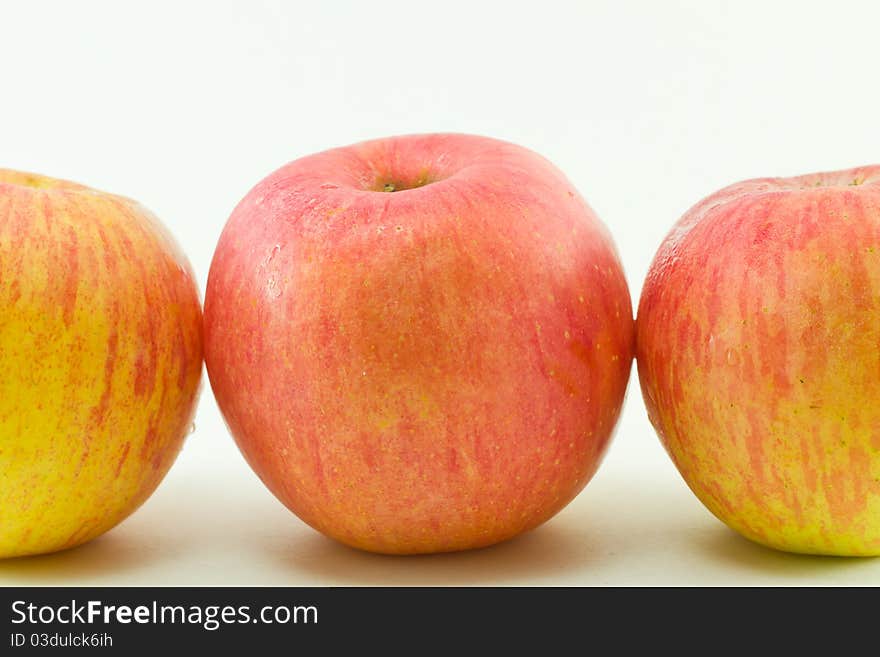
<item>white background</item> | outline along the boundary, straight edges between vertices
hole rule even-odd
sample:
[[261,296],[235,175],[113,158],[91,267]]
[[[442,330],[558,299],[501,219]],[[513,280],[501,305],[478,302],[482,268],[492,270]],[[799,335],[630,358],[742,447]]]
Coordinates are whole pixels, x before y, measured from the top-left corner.
[[[878,81],[880,6],[877,2],[451,2],[55,2],[5,2],[0,6],[0,165],[67,178],[138,199],[161,216],[187,251],[203,290],[213,249],[230,210],[254,183],[283,163],[316,151],[369,138],[413,132],[463,131],[511,140],[541,152],[566,172],[615,235],[635,301],[653,253],[671,224],[693,203],[721,186],[748,177],[808,173],[880,161],[880,85]],[[647,420],[634,374],[615,440],[601,471],[576,501],[542,528],[503,545],[470,553],[409,558],[378,557],[344,548],[313,532],[277,502],[250,472],[222,423],[205,379],[195,431],[164,484],[139,512],[98,541],[62,554],[0,562],[0,584],[798,584],[815,583],[880,584],[880,561],[790,556],[755,546],[724,528],[688,491],[659,445]]]

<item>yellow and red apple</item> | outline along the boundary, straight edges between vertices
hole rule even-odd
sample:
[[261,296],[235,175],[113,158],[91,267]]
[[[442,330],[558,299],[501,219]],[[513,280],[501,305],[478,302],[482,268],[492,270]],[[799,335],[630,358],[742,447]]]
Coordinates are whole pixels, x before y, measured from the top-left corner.
[[187,261],[154,216],[131,200],[61,180],[0,169],[0,461],[0,558],[55,551],[79,545],[112,528],[148,498],[175,460],[194,413],[201,368],[201,313],[198,293]]
[[880,555],[880,166],[789,178],[764,178],[732,185],[706,198],[686,213],[662,244],[645,282],[637,317],[637,361],[643,394],[653,425],[688,485],[713,514],[748,538],[771,547],[795,552],[840,555]]
[[524,148],[480,136],[437,134],[375,140],[302,158],[276,171],[251,190],[234,211],[221,236],[210,271],[205,308],[206,365],[217,401],[246,459],[275,495],[309,525],[351,546],[386,553],[420,553],[481,547],[512,537],[549,519],[581,490],[597,469],[619,414],[631,365],[634,337],[629,292],[610,235],[568,180],[548,161]]

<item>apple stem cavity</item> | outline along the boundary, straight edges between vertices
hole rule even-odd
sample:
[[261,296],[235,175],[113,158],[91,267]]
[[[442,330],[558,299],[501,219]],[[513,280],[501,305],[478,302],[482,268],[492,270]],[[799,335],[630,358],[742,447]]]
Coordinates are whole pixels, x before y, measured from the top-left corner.
[[423,175],[411,183],[398,181],[390,181],[384,182],[380,180],[373,190],[390,193],[414,189],[428,185],[434,182],[427,175]]

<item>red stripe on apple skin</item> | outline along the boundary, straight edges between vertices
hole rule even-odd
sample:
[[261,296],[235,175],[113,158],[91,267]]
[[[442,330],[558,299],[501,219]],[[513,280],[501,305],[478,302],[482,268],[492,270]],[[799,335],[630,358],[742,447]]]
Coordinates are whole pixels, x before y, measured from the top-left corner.
[[66,275],[61,304],[64,321],[67,325],[71,324],[76,306],[77,290],[79,283],[79,267],[78,244],[75,230],[72,226],[68,226],[66,232],[66,238],[61,246],[64,255]]
[[103,257],[104,266],[109,276],[114,276],[118,273],[117,258],[115,247],[109,238],[107,229],[103,226],[99,226],[96,228],[100,241],[101,253]]
[[131,446],[131,442],[126,442],[124,446],[115,470],[115,477],[118,478],[121,472],[123,466],[128,457],[130,450]]
[[[863,554],[880,552],[880,457],[877,453],[880,388],[880,184],[817,186],[801,178],[752,180],[729,187],[699,203],[683,217],[659,251],[644,286],[637,319],[639,376],[652,421],[685,480],[714,513],[744,534],[766,544],[796,551]],[[866,172],[876,178],[880,167],[841,172],[840,179]]]
[[[103,392],[97,405],[93,411],[91,423],[93,430],[101,426],[105,421],[110,405],[113,383],[113,376],[117,361],[118,347],[118,332],[115,327],[110,329],[109,335],[107,341],[107,351],[104,364],[103,385]],[[119,313],[118,304],[114,304],[110,313],[111,321],[115,321]]]
[[[350,545],[385,552],[422,552],[461,549],[495,543],[541,523],[565,505],[594,474],[615,425],[631,365],[634,338],[628,289],[607,232],[560,174],[534,154],[510,145],[477,138],[431,136],[357,146],[298,160],[257,185],[234,211],[214,256],[206,299],[205,335],[208,368],[219,405],[248,462],[281,500],[312,526]],[[426,171],[434,182],[425,187],[389,194],[367,191],[376,180],[414,181]]]

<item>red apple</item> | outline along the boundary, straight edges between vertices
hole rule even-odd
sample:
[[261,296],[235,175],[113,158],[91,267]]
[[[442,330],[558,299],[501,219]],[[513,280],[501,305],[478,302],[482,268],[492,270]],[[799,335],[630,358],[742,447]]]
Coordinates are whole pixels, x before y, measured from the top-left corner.
[[211,383],[221,410],[246,459],[274,494],[308,524],[348,545],[389,554],[449,551],[489,545],[534,527],[554,515],[582,489],[597,468],[619,413],[630,370],[634,340],[630,296],[610,235],[564,176],[546,160],[522,147],[486,138],[449,133],[387,138],[323,152],[289,163],[259,183],[235,209],[220,239],[210,271],[205,308],[206,359]]
[[842,555],[880,555],[880,166],[787,178],[765,178],[738,183],[713,194],[686,213],[661,246],[644,285],[637,320],[637,359],[643,393],[654,427],[688,485],[715,515],[748,538],[768,546],[796,552]]

